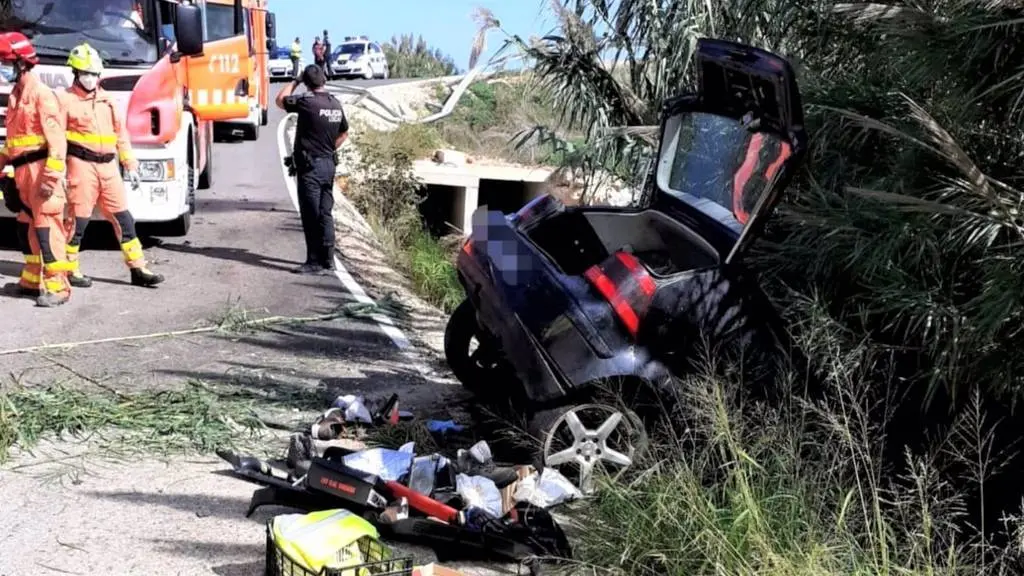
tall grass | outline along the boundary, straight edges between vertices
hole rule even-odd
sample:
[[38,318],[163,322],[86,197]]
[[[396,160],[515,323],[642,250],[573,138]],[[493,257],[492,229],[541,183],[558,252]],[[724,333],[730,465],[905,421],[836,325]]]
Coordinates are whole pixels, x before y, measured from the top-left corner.
[[[783,405],[761,403],[740,383],[727,379],[705,359],[705,370],[676,382],[684,400],[671,418],[688,423],[684,433],[663,433],[630,476],[614,483],[605,479],[595,497],[575,514],[583,526],[576,549],[576,567],[597,574],[694,576],[705,575],[796,576],[897,575],[914,576],[1019,574],[1024,566],[1018,545],[992,547],[990,534],[963,526],[983,524],[968,511],[962,481],[952,477],[964,471],[944,469],[926,455],[905,454],[906,472],[898,478],[886,480],[887,466],[879,455],[885,437],[871,415],[874,401],[857,386],[866,351],[862,349],[833,358],[833,370],[826,384],[831,393],[828,400],[810,399],[793,385],[801,380],[792,376],[780,385],[794,388]],[[945,449],[971,462],[969,469],[980,480],[999,457],[971,449],[985,445],[990,428],[981,418],[965,418],[940,439]],[[1011,518],[1001,536],[1013,540],[1019,524]],[[977,396],[971,402],[975,415],[981,415]]]

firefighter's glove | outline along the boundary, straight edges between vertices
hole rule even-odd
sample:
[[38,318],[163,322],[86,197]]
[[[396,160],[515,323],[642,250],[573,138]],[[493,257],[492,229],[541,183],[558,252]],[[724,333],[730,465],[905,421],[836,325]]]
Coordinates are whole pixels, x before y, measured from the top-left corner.
[[127,171],[127,179],[133,190],[138,190],[141,184],[141,179],[139,174],[137,170]]
[[56,191],[63,190],[64,182],[63,176],[58,177],[44,177],[39,189],[39,194],[42,199],[46,200],[52,197]]
[[17,189],[12,178],[6,177],[0,178],[0,193],[3,197],[5,207],[11,212],[16,214],[22,210],[23,206]]

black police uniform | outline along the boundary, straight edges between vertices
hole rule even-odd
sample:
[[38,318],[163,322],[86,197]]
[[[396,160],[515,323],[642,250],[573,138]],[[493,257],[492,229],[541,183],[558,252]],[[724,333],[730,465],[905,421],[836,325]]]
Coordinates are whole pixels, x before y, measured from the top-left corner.
[[334,220],[332,214],[334,203],[333,191],[337,162],[335,142],[340,135],[348,131],[349,126],[340,101],[326,91],[313,91],[287,97],[283,100],[286,112],[297,113],[297,124],[293,157],[297,174],[298,203],[307,247],[306,264],[333,269],[333,251],[335,243]]

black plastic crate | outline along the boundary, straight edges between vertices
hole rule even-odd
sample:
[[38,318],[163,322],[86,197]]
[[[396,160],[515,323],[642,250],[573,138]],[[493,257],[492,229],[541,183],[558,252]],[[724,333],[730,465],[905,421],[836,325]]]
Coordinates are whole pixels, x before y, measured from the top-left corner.
[[357,541],[362,557],[370,560],[365,563],[340,569],[324,568],[319,572],[315,573],[294,560],[286,553],[277,547],[273,537],[271,522],[267,522],[267,531],[265,576],[411,576],[413,572],[414,558],[410,556],[388,558],[390,552],[385,545],[375,539],[364,537]]

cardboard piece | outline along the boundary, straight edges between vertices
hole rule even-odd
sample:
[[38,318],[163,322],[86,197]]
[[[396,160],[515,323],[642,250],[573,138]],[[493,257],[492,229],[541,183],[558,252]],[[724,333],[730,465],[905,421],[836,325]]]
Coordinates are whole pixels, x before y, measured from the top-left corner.
[[518,479],[501,490],[502,508],[502,513],[506,514],[515,507],[516,503],[514,496],[520,481],[537,472],[532,466],[526,465],[515,467],[517,473]]

